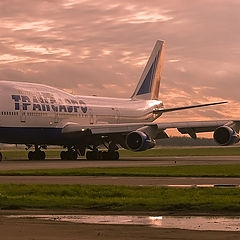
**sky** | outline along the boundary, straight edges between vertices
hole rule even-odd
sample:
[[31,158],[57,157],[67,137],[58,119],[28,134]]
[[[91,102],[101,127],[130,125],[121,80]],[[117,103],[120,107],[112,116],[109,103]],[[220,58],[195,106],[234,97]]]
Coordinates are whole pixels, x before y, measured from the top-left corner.
[[181,0],[123,0],[119,1],[109,0],[96,1],[91,0],[0,0],[0,80],[41,83],[62,89],[74,94],[116,97],[130,97],[135,88],[154,45],[157,39],[166,40],[166,45],[160,92],[160,97],[164,103],[165,107],[169,107],[226,100],[230,103],[226,105],[166,114],[161,121],[193,120],[224,119],[239,118],[240,54],[240,0],[203,0],[199,1]]

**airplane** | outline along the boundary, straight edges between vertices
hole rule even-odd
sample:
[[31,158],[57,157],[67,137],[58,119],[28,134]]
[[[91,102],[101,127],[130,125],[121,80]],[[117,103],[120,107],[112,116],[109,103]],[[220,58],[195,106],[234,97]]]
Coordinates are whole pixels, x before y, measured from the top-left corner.
[[[226,103],[225,101],[170,108],[164,108],[163,103],[159,98],[159,92],[163,59],[163,54],[165,42],[158,39],[138,83],[136,88],[131,97],[125,99],[93,96],[84,96],[74,95],[52,87],[40,84],[23,82],[4,81],[0,81],[0,142],[10,144],[23,144],[27,146],[27,150],[33,147],[35,151],[28,151],[28,160],[44,160],[46,155],[43,149],[50,145],[63,146],[66,150],[61,151],[60,156],[61,160],[75,160],[80,156],[86,156],[86,160],[98,160],[102,159],[115,160],[119,159],[119,147],[133,151],[144,151],[154,147],[156,143],[155,139],[168,138],[166,129],[174,128],[183,134],[188,134],[193,138],[197,138],[197,133],[204,132],[214,132],[213,137],[218,144],[223,145],[233,145],[239,141],[240,120],[194,121],[168,122],[155,122],[164,113],[170,112],[222,104]],[[104,146],[106,150],[100,152],[100,147]],[[0,153],[0,161],[2,158],[2,153]]]

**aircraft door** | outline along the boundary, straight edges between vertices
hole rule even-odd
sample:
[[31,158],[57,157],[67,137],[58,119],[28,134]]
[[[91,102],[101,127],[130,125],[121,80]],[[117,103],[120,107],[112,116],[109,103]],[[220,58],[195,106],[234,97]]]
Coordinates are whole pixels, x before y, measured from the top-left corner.
[[115,123],[119,123],[120,115],[120,111],[117,109],[115,109]]
[[59,114],[60,113],[56,112],[54,114],[54,123],[58,123],[59,121]]
[[92,109],[90,109],[88,110],[89,116],[89,122],[90,124],[94,124],[94,117]]
[[20,104],[20,112],[19,110],[20,118],[20,122],[25,123],[26,121],[26,113],[27,115],[26,111],[23,110],[23,106],[24,105]]

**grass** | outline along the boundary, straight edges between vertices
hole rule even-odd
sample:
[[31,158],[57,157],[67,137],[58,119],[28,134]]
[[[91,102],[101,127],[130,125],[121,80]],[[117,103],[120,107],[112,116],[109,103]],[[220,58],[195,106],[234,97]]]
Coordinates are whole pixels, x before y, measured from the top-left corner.
[[[1,150],[1,151],[3,155],[3,160],[15,160],[15,159],[19,160],[28,159],[28,152],[30,151],[15,149],[11,149],[13,150]],[[46,150],[47,158],[57,158],[59,159],[60,154],[60,150]],[[31,150],[33,151],[32,148]]]
[[[219,147],[201,148],[197,148],[191,147],[193,148],[158,148],[152,149],[142,152],[133,152],[125,150],[120,150],[120,156],[123,157],[148,157],[181,156],[240,156],[240,147]],[[27,159],[27,154],[28,152],[24,150],[2,150],[3,155],[3,159],[7,160],[16,159]],[[60,151],[62,150],[51,149],[46,151],[47,158],[55,158],[59,159]]]
[[0,176],[125,176],[134,177],[138,176],[147,177],[240,177],[240,165],[189,165],[185,166],[172,166],[150,167],[135,167],[95,168],[87,168],[65,169],[50,169],[28,170],[14,170],[0,171]]
[[0,185],[0,209],[24,209],[28,208],[37,209],[80,209],[129,211],[182,211],[193,212],[216,213],[222,213],[226,212],[235,214],[240,211],[240,189],[234,188],[227,189],[205,188],[189,188],[191,189],[156,187],[142,187],[112,186],[69,185],[27,185],[8,184],[4,185]]
[[240,148],[238,147],[218,147],[196,148],[192,147],[188,148],[174,148],[170,147],[172,148],[157,148],[148,150],[144,152],[133,152],[124,150],[120,151],[120,156],[123,157],[151,157],[170,156],[240,156]]

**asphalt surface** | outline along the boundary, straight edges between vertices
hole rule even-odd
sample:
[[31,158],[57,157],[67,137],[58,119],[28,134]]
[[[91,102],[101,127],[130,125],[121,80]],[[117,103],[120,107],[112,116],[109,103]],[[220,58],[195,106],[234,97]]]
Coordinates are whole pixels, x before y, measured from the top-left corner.
[[182,157],[145,157],[139,158],[135,157],[129,158],[121,158],[120,160],[112,161],[93,160],[89,161],[81,159],[75,161],[63,160],[44,160],[40,161],[18,160],[5,160],[0,162],[0,170],[9,170],[32,169],[53,169],[51,168],[60,169],[72,168],[93,167],[133,167],[156,166],[162,166],[185,165],[213,165],[236,164],[240,164],[240,156],[186,156]]
[[[186,156],[184,157],[159,157],[137,158],[125,158],[115,161],[95,161],[79,160],[75,161],[49,160],[38,161],[20,160],[7,160],[0,162],[0,170],[11,170],[34,169],[62,169],[71,168],[94,167],[133,167],[156,166],[196,165],[211,165],[240,164],[240,156]],[[224,185],[240,185],[240,178],[203,178],[181,177],[111,177],[87,176],[0,176],[0,184],[10,183],[29,184],[82,184],[105,185],[118,185],[141,186],[175,186],[177,187],[198,186],[202,187],[207,186],[212,186],[217,184]]]
[[[205,231],[199,231],[172,229],[161,229],[145,226],[106,225],[92,224],[80,224],[61,222],[44,222],[38,219],[10,219],[0,215],[0,229],[1,235],[5,240],[24,239],[36,239],[40,240],[51,239],[90,239],[106,239],[126,240],[135,239],[171,239],[179,240],[182,239],[203,239],[220,240],[227,239],[231,240],[239,239],[239,232]],[[234,157],[224,157],[172,157],[150,158],[123,158],[117,161],[88,161],[84,160],[74,161],[48,160],[43,161],[11,160],[0,162],[0,170],[36,169],[67,168],[96,167],[129,167],[133,166],[137,167],[152,166],[194,165],[240,164],[240,156]],[[39,183],[44,184],[86,184],[109,185],[152,186],[175,186],[198,185],[205,186],[217,184],[235,184],[240,185],[240,178],[195,178],[143,177],[105,177],[83,176],[0,176],[0,184],[9,183],[35,184]],[[52,214],[52,211],[48,211],[47,214]],[[38,211],[37,214],[43,213]]]
[[140,186],[161,186],[184,187],[198,186],[201,187],[213,187],[213,185],[225,185],[223,186],[231,185],[240,185],[240,178],[203,178],[181,177],[110,177],[88,176],[0,176],[0,184],[12,183],[13,184],[79,184],[102,185],[117,185]]
[[[143,240],[147,239],[156,240],[160,239],[183,240],[200,240],[204,239],[213,240],[236,240],[240,238],[240,232],[208,231],[198,231],[175,229],[166,229],[139,225],[121,225],[103,224],[81,224],[65,222],[53,221],[46,221],[41,219],[23,218],[9,218],[3,215],[0,215],[0,227],[1,239],[8,240],[27,240],[31,239],[40,240],[44,240],[48,239],[55,240],[64,240],[68,239],[75,240],[83,239],[88,240],[130,240],[134,239]],[[35,214],[41,214],[38,210]],[[51,211],[48,211],[48,214],[52,214]]]

